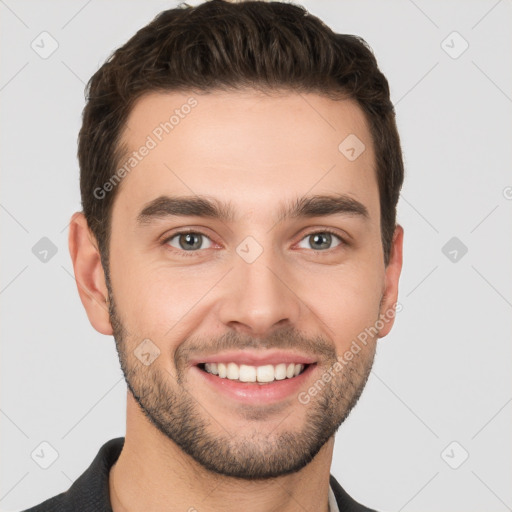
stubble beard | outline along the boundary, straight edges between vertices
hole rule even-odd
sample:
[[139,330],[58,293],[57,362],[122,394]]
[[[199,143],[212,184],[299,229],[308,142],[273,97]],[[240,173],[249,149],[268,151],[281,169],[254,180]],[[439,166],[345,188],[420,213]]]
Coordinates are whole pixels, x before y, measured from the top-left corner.
[[331,370],[337,359],[333,347],[330,363],[325,365],[325,372],[330,368],[332,377],[307,404],[301,404],[298,399],[294,407],[306,407],[306,413],[300,415],[303,424],[293,430],[276,427],[270,434],[266,429],[258,428],[258,421],[263,421],[267,415],[271,415],[271,405],[267,414],[264,409],[245,406],[240,411],[246,420],[255,422],[250,434],[241,435],[230,428],[228,420],[219,413],[217,417],[211,416],[188,388],[183,365],[176,365],[176,378],[157,364],[143,365],[132,353],[139,342],[128,337],[127,330],[119,318],[110,284],[107,280],[109,295],[109,312],[120,363],[128,388],[144,414],[158,430],[204,468],[215,474],[247,480],[261,480],[274,478],[299,471],[309,464],[328,440],[333,436],[356,404],[367,382],[373,363],[375,352],[375,344],[369,344],[355,356],[353,360],[339,372]]

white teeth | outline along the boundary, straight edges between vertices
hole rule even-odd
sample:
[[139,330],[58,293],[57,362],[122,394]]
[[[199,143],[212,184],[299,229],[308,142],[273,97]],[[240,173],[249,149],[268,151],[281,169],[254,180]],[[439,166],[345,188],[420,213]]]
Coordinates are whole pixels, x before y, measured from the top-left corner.
[[210,373],[217,375],[219,372],[218,373],[217,363],[205,363],[205,369]]
[[282,363],[275,365],[266,365],[257,367],[243,364],[240,366],[233,362],[228,363],[205,363],[204,368],[207,372],[212,374],[217,375],[221,378],[227,378],[233,380],[238,380],[242,382],[252,382],[267,383],[276,380],[283,380],[287,378],[292,378],[299,375],[303,370],[305,365],[301,364],[288,363]]
[[217,368],[218,366],[218,376],[222,378],[226,378],[227,374],[227,370],[226,365],[222,363],[218,363]]
[[272,382],[274,379],[274,367],[271,365],[264,365],[266,366],[261,366],[257,367],[257,378],[258,382]]
[[239,378],[239,368],[237,364],[233,363],[228,363],[227,368],[227,378],[233,380],[238,380]]
[[286,378],[286,364],[282,363],[275,366],[275,379],[278,380],[282,380]]
[[240,365],[239,370],[239,380],[243,382],[256,382],[256,368],[252,366],[244,365]]

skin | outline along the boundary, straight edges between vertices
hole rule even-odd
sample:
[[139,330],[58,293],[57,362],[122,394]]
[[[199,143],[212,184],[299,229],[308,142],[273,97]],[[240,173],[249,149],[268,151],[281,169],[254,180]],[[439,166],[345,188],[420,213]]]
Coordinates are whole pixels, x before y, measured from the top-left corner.
[[[389,263],[385,267],[381,239],[379,200],[370,132],[362,111],[352,100],[334,101],[312,93],[300,95],[291,91],[270,95],[248,90],[205,94],[152,93],[136,101],[122,138],[131,151],[138,149],[157,126],[193,95],[199,103],[122,181],[113,206],[109,284],[106,279],[95,240],[82,213],[76,212],[71,219],[69,242],[79,294],[93,328],[106,335],[114,334],[128,386],[125,446],[109,477],[113,512],[142,510],[257,511],[326,510],[335,432],[355,404],[370,371],[378,338],[388,335],[395,317],[388,319],[375,337],[370,336],[360,352],[306,405],[293,396],[274,404],[241,404],[204,385],[191,370],[190,360],[210,348],[285,348],[316,357],[317,364],[301,391],[307,391],[350,347],[359,334],[372,325],[396,303],[402,262],[403,227],[396,226]],[[202,217],[162,217],[144,225],[136,223],[138,214],[151,200],[163,195],[207,195],[232,204],[237,216],[233,223]],[[369,218],[345,214],[277,221],[278,207],[303,195],[345,194],[365,205]],[[200,248],[187,258],[177,236],[167,244],[158,242],[173,235],[178,229],[189,228],[206,235]],[[201,449],[192,454],[172,440],[172,429],[183,433],[182,421],[197,428],[194,433]],[[356,134],[367,148],[355,161],[349,161],[337,148],[349,134]],[[235,250],[247,236],[252,236],[264,250],[254,262],[248,264]],[[148,337],[161,353],[149,366],[142,365],[132,353]],[[326,249],[317,249],[309,234],[332,228],[348,245],[333,236]],[[250,478],[246,461],[253,460],[261,478]],[[218,451],[201,448],[204,440],[215,441]],[[298,444],[282,445],[285,433]]]

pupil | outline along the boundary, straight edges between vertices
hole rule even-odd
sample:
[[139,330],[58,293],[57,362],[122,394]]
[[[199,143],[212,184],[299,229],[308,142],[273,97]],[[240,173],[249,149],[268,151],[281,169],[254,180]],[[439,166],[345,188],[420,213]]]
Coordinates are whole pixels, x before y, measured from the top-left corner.
[[[200,244],[200,242],[198,242],[194,243],[194,239],[199,240],[199,237],[191,233],[187,233],[187,234],[181,236],[185,239],[186,248],[197,248]],[[183,248],[183,244],[181,244],[182,246]]]
[[331,237],[329,233],[326,233],[322,234],[317,234],[313,235],[314,242],[315,244],[318,243],[321,245],[322,245],[322,239],[326,240],[325,241],[323,244],[325,247],[325,245],[329,246],[330,239]]

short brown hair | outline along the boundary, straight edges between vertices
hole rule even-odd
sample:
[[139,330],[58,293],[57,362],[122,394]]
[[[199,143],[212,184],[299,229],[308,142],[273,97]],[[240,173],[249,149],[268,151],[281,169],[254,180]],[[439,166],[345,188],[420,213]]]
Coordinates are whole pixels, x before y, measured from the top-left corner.
[[135,101],[146,93],[158,91],[209,91],[247,88],[265,90],[282,89],[298,92],[313,92],[335,99],[350,98],[356,100],[363,111],[370,127],[376,158],[376,169],[380,200],[381,234],[385,264],[389,262],[393,234],[396,226],[396,207],[404,177],[401,147],[387,80],[380,71],[371,49],[361,37],[335,33],[319,19],[297,4],[251,0],[234,3],[221,0],[211,0],[194,7],[184,4],[162,12],[113,53],[89,81],[86,90],[87,102],[83,112],[83,122],[79,135],[78,152],[82,206],[89,226],[97,240],[104,268],[108,276],[108,259],[112,208],[118,187],[99,199],[94,191],[111,179],[125,149],[121,143],[121,134]]

